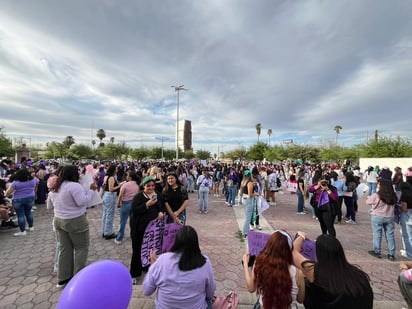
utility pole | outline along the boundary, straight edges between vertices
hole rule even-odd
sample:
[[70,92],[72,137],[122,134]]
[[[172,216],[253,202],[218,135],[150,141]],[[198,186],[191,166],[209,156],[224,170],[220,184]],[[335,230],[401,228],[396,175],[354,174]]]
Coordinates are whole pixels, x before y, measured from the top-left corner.
[[184,85],[176,86],[171,85],[173,86],[170,87],[174,88],[174,89],[177,94],[176,96],[177,100],[177,104],[176,123],[176,161],[178,161],[179,157],[179,144],[178,140],[179,132],[179,92],[183,90],[185,91],[189,90],[184,88]]

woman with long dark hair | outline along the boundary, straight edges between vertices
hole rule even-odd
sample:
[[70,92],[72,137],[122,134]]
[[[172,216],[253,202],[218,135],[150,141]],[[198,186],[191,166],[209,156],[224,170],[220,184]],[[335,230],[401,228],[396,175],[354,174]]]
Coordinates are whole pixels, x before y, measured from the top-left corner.
[[214,295],[216,287],[213,272],[212,265],[209,259],[200,252],[198,236],[193,227],[186,225],[176,234],[176,238],[170,252],[164,253],[157,258],[154,252],[151,253],[151,266],[147,274],[143,283],[143,295],[150,296],[157,290],[155,304],[157,309],[179,309],[183,308],[204,309],[208,308],[207,301],[212,299]]
[[118,232],[114,241],[117,245],[121,245],[123,241],[126,226],[130,213],[133,197],[139,192],[140,178],[135,171],[129,170],[126,173],[126,178],[127,182],[121,187],[119,195],[117,201],[117,206],[120,210],[120,223]]
[[388,251],[388,260],[395,261],[395,234],[394,211],[395,205],[398,200],[391,181],[382,179],[378,184],[378,191],[367,198],[366,203],[367,205],[371,205],[371,223],[373,235],[373,250],[368,251],[369,254],[377,258],[381,258],[381,249],[382,233],[385,233]]
[[88,256],[89,240],[89,226],[86,214],[86,209],[93,197],[94,193],[98,186],[94,183],[90,184],[90,189],[85,191],[83,187],[79,182],[79,175],[78,168],[72,164],[64,167],[58,176],[57,182],[53,188],[49,193],[48,200],[48,209],[54,208],[54,218],[53,223],[57,233],[60,244],[59,250],[58,271],[58,287],[62,287],[67,284],[72,277],[79,271],[86,266]]
[[338,196],[337,191],[335,187],[331,185],[330,181],[330,177],[327,175],[323,175],[318,182],[313,184],[309,187],[308,192],[315,194],[314,202],[315,201],[314,209],[315,207],[315,214],[319,221],[322,233],[323,234],[328,234],[335,237],[336,235],[336,231],[334,227],[335,214],[336,210],[336,204],[338,200]]
[[250,257],[248,252],[243,257],[243,262],[247,288],[250,293],[257,291],[258,299],[254,308],[266,308],[287,309],[297,307],[297,302],[302,303],[304,298],[304,278],[302,272],[293,265],[293,255],[292,257],[293,244],[291,236],[286,231],[278,230],[272,234],[263,250],[256,258],[251,271],[248,266]]
[[357,186],[356,181],[354,176],[352,172],[347,172],[344,174],[344,178],[345,184],[343,194],[344,201],[346,208],[346,217],[344,218],[348,219],[344,222],[351,224],[356,224],[355,199],[356,190]]
[[36,188],[39,181],[37,177],[33,178],[30,173],[27,169],[22,168],[15,173],[13,178],[13,182],[6,191],[5,196],[7,197],[13,195],[12,200],[13,209],[14,208],[18,218],[18,222],[20,231],[14,234],[14,236],[22,236],[26,235],[26,221],[27,219],[28,228],[29,232],[34,230],[33,223],[33,218],[32,209],[34,205]]
[[189,203],[188,194],[187,190],[183,185],[178,178],[177,173],[169,172],[166,179],[166,184],[162,191],[162,195],[164,203],[165,209],[168,215],[167,223],[171,223],[186,224],[186,209]]
[[373,293],[368,275],[358,267],[349,263],[346,258],[343,248],[338,239],[329,235],[321,235],[316,238],[316,252],[317,262],[305,258],[300,252],[302,248],[302,244],[307,234],[303,232],[298,232],[298,236],[295,240],[293,254],[294,264],[301,269],[305,277],[305,296],[304,305],[306,309],[369,309],[373,308]]
[[120,190],[121,186],[127,182],[118,183],[117,176],[117,168],[115,164],[111,164],[108,168],[106,174],[104,178],[103,188],[104,192],[102,197],[103,203],[102,229],[102,235],[106,240],[116,238],[117,235],[113,232],[113,224],[114,220],[117,195]]

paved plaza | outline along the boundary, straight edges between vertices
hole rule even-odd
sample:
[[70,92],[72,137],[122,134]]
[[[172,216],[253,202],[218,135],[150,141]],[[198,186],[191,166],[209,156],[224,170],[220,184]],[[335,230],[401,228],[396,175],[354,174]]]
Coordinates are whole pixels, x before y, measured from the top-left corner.
[[[57,282],[56,273],[53,272],[53,262],[55,251],[55,242],[51,224],[53,214],[42,205],[34,213],[34,231],[20,237],[13,237],[14,229],[0,232],[0,308],[55,308],[62,290],[55,287]],[[195,228],[199,235],[202,252],[211,258],[217,285],[216,295],[225,295],[231,290],[235,290],[240,296],[240,308],[252,308],[256,296],[247,292],[241,260],[247,244],[239,235],[239,231],[243,225],[243,206],[229,207],[225,205],[223,197],[215,197],[209,194],[209,211],[208,215],[197,213],[197,193],[190,193],[190,203],[188,208],[187,223]],[[375,308],[390,309],[407,307],[402,298],[396,282],[401,257],[399,253],[401,242],[398,224],[396,228],[397,253],[396,261],[392,262],[385,258],[377,259],[367,254],[372,246],[372,235],[368,208],[363,197],[359,202],[358,225],[341,224],[336,226],[337,236],[344,246],[347,257],[350,262],[358,265],[369,274],[373,286],[375,301]],[[313,239],[321,233],[318,222],[312,218],[311,212],[306,215],[296,215],[297,198],[294,194],[277,194],[277,205],[266,210],[261,218],[262,231],[269,233],[275,229],[286,229],[292,236],[299,230],[307,232],[309,238]],[[89,254],[89,263],[100,260],[108,259],[117,260],[129,267],[132,249],[128,230],[123,244],[119,246],[112,240],[104,240],[101,236],[101,206],[88,210],[91,243]],[[141,295],[141,286],[137,285],[133,287],[133,294],[129,308],[154,308],[153,297],[148,298]],[[386,244],[384,240],[382,254],[386,257]],[[115,227],[117,228],[120,217],[116,216]]]

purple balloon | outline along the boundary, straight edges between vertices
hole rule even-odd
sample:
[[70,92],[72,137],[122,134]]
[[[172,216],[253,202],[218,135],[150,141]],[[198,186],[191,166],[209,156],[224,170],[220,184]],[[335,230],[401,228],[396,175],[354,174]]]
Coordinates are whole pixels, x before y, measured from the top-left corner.
[[119,309],[127,308],[131,298],[133,289],[131,276],[127,267],[118,261],[108,260],[101,260],[93,263],[84,268],[75,275],[66,286],[59,298],[57,309],[90,309],[88,308],[110,309],[114,308]]

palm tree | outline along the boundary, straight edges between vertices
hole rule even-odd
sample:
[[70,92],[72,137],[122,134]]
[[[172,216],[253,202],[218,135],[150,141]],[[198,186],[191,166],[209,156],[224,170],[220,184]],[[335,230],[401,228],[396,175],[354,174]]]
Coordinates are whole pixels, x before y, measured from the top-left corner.
[[105,133],[104,129],[98,129],[96,136],[98,137],[100,141],[100,145],[104,144],[103,143],[102,140],[106,137],[106,133]]
[[256,124],[256,130],[258,137],[258,143],[259,141],[259,137],[261,133],[262,127],[261,123],[257,123],[259,124]]
[[268,129],[267,134],[268,132],[269,140],[269,147],[270,145],[270,138],[272,134],[272,129]]
[[64,145],[68,148],[75,143],[75,141],[73,137],[74,136],[67,136],[63,142]]
[[338,135],[340,134],[340,130],[342,130],[342,126],[338,125],[337,124],[334,128],[334,130],[336,133],[336,146],[338,142]]

